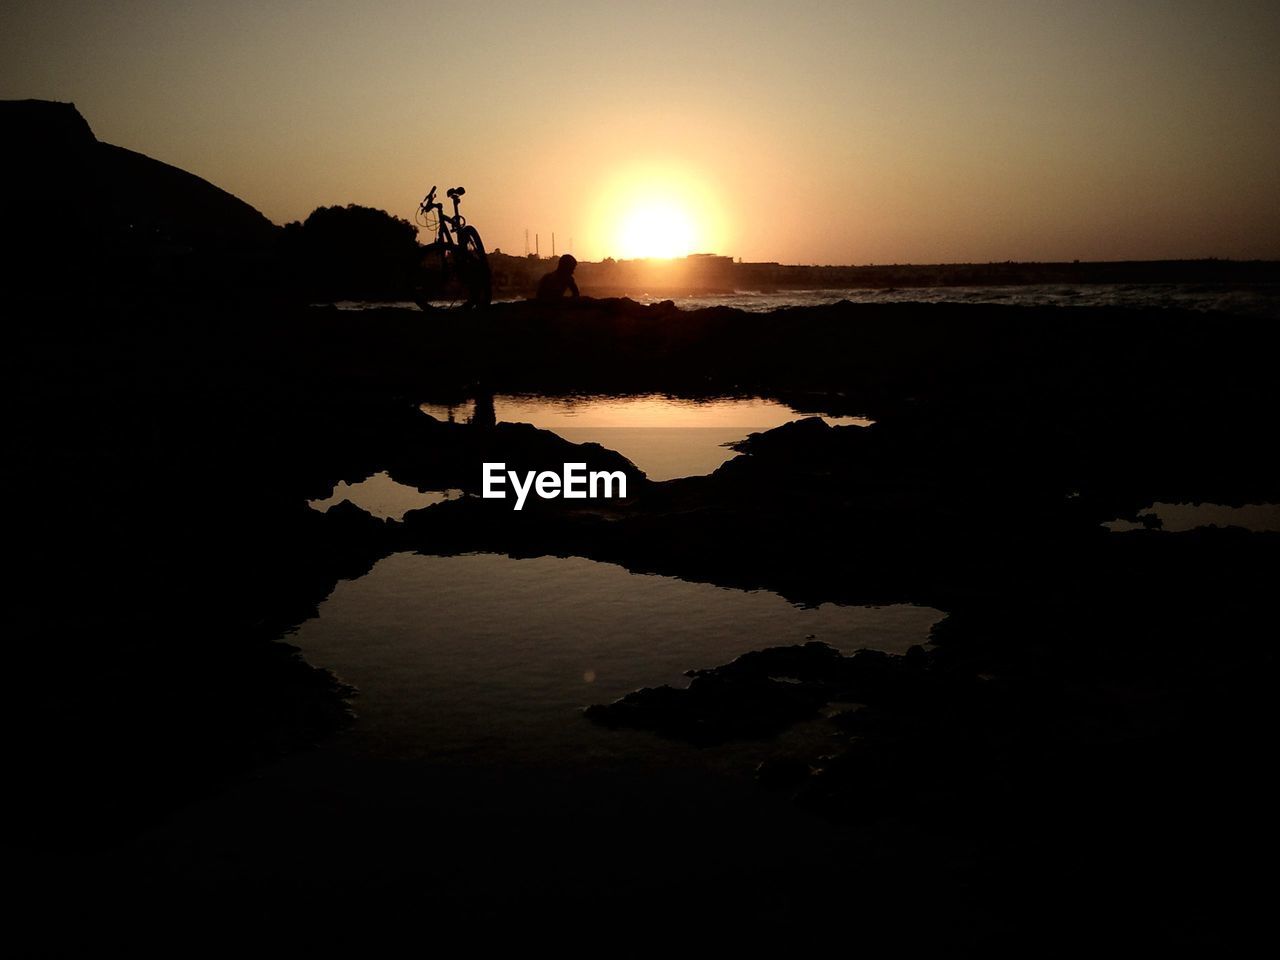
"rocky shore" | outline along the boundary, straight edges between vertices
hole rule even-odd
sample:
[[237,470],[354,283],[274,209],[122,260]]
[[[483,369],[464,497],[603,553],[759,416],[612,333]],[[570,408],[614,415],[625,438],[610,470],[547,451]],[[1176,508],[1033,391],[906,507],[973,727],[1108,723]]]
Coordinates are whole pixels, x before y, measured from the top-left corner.
[[[385,310],[357,313],[259,302],[86,301],[47,295],[20,300],[4,380],[15,453],[5,470],[18,568],[6,617],[22,657],[28,723],[22,780],[33,850],[58,849],[61,863],[122,849],[171,811],[342,726],[349,689],[274,642],[346,579],[398,550],[581,556],[714,584],[771,589],[798,603],[924,603],[948,612],[929,644],[906,655],[841,655],[821,645],[768,649],[726,665],[693,664],[689,689],[653,688],[588,710],[586,720],[697,744],[757,741],[814,718],[831,726],[830,750],[784,757],[761,751],[761,784],[831,822],[862,854],[859,870],[902,878],[904,859],[943,857],[968,892],[934,910],[940,934],[975,944],[1070,922],[1083,940],[1115,920],[1152,941],[1220,943],[1257,900],[1236,872],[1244,851],[1274,852],[1272,816],[1263,803],[1276,660],[1268,638],[1280,536],[1233,529],[1109,533],[1103,522],[1136,515],[1153,502],[1280,503],[1280,476],[1269,466],[1278,400],[1275,324],[1225,315],[944,305],[830,306],[762,315],[610,301],[500,305],[482,315]],[[441,423],[418,404],[510,392],[770,396],[802,410],[868,415],[873,427],[831,427],[812,417],[748,438],[738,457],[708,476],[653,483],[617,453],[518,424]],[[568,459],[629,474],[628,498],[611,503],[532,499],[524,511],[469,495],[384,522],[346,503],[321,515],[305,503],[380,470],[415,488],[479,491],[481,460],[556,471]],[[811,915],[778,882],[772,923],[780,928]],[[634,868],[659,879],[672,865],[641,856]],[[449,911],[480,918],[494,906],[451,901]],[[325,887],[359,899],[359,878]],[[620,910],[575,887],[607,919]],[[841,895],[829,889],[814,909],[832,911]],[[376,816],[381,800],[366,796],[360,816]],[[769,853],[784,878],[788,854]]]

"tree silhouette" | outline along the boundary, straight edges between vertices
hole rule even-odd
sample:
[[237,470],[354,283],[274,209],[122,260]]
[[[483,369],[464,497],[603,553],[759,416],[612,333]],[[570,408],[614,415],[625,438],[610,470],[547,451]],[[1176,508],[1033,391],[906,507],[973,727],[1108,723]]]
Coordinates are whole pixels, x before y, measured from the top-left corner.
[[284,246],[295,276],[311,296],[329,299],[399,299],[409,296],[412,276],[418,260],[417,228],[411,223],[379,209],[350,204],[316,208],[304,221],[287,224],[284,231]]

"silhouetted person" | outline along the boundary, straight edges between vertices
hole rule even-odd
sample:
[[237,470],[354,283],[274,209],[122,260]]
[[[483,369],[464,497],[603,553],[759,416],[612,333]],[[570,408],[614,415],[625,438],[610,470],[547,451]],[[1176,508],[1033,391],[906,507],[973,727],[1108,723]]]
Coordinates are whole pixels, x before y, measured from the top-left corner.
[[560,257],[555,270],[543,276],[538,285],[536,299],[540,301],[550,301],[559,300],[564,294],[566,290],[570,291],[574,298],[579,297],[579,290],[572,276],[577,264],[576,258],[569,254],[565,254]]

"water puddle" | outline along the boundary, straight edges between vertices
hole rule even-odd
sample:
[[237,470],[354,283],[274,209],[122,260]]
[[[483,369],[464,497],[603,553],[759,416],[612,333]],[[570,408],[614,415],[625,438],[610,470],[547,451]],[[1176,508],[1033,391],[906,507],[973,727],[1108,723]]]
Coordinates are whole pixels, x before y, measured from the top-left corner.
[[309,501],[309,506],[323,513],[344,500],[348,500],[372,515],[381,519],[401,520],[408,511],[418,509],[461,497],[462,490],[422,491],[394,480],[384,471],[353,484],[342,481],[337,484],[329,498]]
[[935,609],[908,605],[799,607],[768,591],[734,590],[662,576],[633,574],[621,567],[580,558],[516,558],[487,554],[442,557],[400,553],[383,559],[365,577],[340,583],[313,618],[288,637],[312,664],[329,668],[361,690],[354,707],[362,719],[350,732],[366,751],[386,755],[484,764],[532,762],[554,766],[573,758],[634,748],[651,737],[620,736],[583,720],[580,710],[591,703],[610,702],[641,686],[687,685],[684,670],[723,664],[748,651],[815,638],[847,652],[866,647],[901,653],[914,644],[927,643],[929,629],[944,615]]
[[[748,651],[818,639],[846,652],[865,647],[898,653],[928,640],[929,629],[944,615],[935,609],[907,605],[798,607],[771,592],[735,590],[655,575],[633,574],[621,567],[580,558],[515,558],[487,553],[445,557],[403,553],[384,558],[365,577],[340,583],[313,618],[289,636],[310,662],[333,670],[361,690],[355,706],[362,720],[346,734],[362,753],[474,765],[581,763],[583,758],[668,749],[647,735],[608,732],[584,720],[580,710],[593,703],[610,702],[641,686],[686,685],[684,670],[721,665]],[[654,480],[706,474],[736,454],[723,445],[806,416],[776,401],[734,398],[694,401],[662,396],[550,398],[504,395],[492,398],[496,420],[531,423],[575,442],[594,441],[628,456]],[[395,481],[384,471],[356,484],[340,483],[329,497],[310,504],[322,511],[345,499],[379,517],[402,518],[405,512],[462,495],[459,490],[423,492]],[[475,414],[474,403],[452,406],[424,404],[422,410],[442,420],[465,422]],[[832,426],[867,426],[865,417],[829,417]]]
[[1206,527],[1235,527],[1255,532],[1280,532],[1280,504],[1250,504],[1234,507],[1211,503],[1175,503],[1155,502],[1149,507],[1138,512],[1134,520],[1118,519],[1102,524],[1114,533],[1148,529],[1156,529],[1168,532],[1183,532]]
[[[575,443],[594,442],[623,454],[655,481],[709,474],[737,454],[725,446],[756,432],[767,430],[806,416],[780,402],[757,398],[728,398],[691,400],[659,395],[616,397],[594,396],[559,398],[499,394],[492,399],[497,421],[530,423]],[[425,403],[420,409],[439,420],[468,422],[474,414],[474,401],[454,405]],[[874,421],[857,416],[823,416],[831,426],[868,426]]]

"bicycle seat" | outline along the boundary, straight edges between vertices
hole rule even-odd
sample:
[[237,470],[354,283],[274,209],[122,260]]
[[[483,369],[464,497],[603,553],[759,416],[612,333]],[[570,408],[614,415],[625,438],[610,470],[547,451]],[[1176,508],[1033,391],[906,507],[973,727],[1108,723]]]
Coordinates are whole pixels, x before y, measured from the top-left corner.
[[461,187],[456,187],[454,188],[450,188],[447,192],[447,196],[451,198],[464,196],[465,192],[465,188]]

